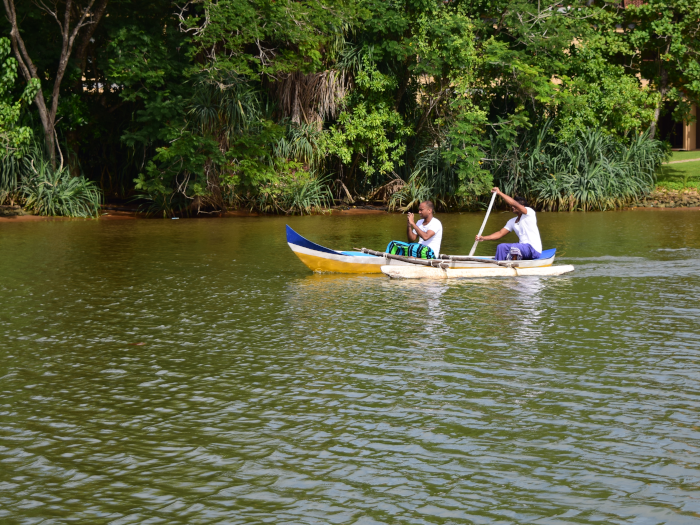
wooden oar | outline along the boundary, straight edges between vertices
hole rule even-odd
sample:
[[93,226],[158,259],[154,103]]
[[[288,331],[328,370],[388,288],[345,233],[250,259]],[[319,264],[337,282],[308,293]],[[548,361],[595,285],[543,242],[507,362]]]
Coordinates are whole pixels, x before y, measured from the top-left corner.
[[[486,215],[481,227],[477,236],[481,236],[486,224],[493,205],[497,194],[495,191],[492,195],[492,198],[488,207]],[[473,256],[479,241],[475,241],[475,242],[470,251],[468,256]]]

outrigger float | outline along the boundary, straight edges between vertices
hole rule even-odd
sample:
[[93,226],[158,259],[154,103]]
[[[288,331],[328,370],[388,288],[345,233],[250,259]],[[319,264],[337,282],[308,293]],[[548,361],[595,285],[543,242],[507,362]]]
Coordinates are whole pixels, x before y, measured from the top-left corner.
[[350,251],[338,251],[324,247],[304,238],[287,225],[286,229],[287,241],[291,249],[308,268],[315,272],[326,273],[373,274],[383,273],[392,278],[414,279],[419,278],[437,279],[454,278],[537,276],[550,276],[559,275],[575,270],[572,265],[553,266],[556,249],[543,250],[540,260],[496,261],[494,257],[474,256],[454,256],[442,254],[439,259],[430,260],[394,255],[363,248]]

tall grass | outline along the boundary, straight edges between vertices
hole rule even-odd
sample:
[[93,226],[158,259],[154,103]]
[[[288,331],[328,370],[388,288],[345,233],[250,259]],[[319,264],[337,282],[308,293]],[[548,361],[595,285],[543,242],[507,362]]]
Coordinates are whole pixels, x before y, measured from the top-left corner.
[[506,153],[492,152],[495,158],[496,181],[506,193],[528,196],[539,208],[551,211],[596,210],[614,209],[630,204],[652,191],[656,183],[655,172],[668,157],[666,146],[661,141],[649,139],[648,133],[638,134],[626,142],[618,138],[594,129],[583,131],[572,142],[560,143],[550,139],[548,123],[539,130],[526,136],[517,147]]
[[24,200],[25,208],[40,215],[75,217],[98,217],[102,201],[102,195],[97,185],[81,176],[73,177],[67,167],[53,168],[47,159],[30,155],[24,159],[25,167],[25,174],[21,182],[20,192]]

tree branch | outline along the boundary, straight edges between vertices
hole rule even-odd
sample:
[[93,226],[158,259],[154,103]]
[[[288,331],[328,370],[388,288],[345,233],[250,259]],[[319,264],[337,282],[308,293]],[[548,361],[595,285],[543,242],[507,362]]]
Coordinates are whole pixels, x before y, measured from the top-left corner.
[[83,11],[82,16],[71,33],[70,30],[70,12],[72,4],[72,0],[67,0],[65,8],[64,19],[63,43],[58,67],[56,75],[52,94],[50,116],[54,121],[57,111],[60,92],[60,88],[68,63],[72,50],[75,39],[80,29],[85,25],[84,20],[90,12],[95,0],[90,0],[87,6]]
[[41,9],[45,11],[53,17],[59,26],[61,33],[63,33],[63,26],[59,20],[57,14],[57,10],[55,11],[51,10],[42,0],[35,0],[33,3]]

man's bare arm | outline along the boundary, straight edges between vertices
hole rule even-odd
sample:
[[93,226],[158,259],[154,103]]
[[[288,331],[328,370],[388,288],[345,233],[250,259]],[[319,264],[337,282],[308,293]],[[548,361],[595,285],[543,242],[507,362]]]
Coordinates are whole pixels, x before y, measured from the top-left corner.
[[515,207],[518,211],[518,213],[527,214],[527,210],[526,207],[519,203],[509,196],[503,193],[498,187],[494,187],[491,191],[496,193],[509,205]]
[[429,230],[426,232],[424,232],[420,229],[416,227],[415,230],[422,240],[427,240],[431,238],[435,235],[435,231]]
[[500,230],[490,235],[485,236],[481,236],[477,235],[476,240],[480,242],[485,241],[492,240],[496,240],[501,238],[510,233],[510,230],[506,229],[507,228],[503,228]]

